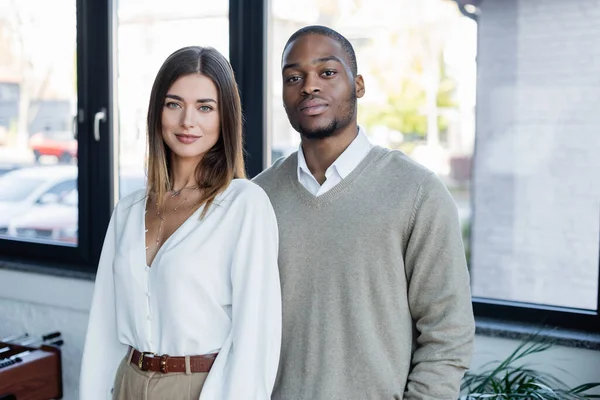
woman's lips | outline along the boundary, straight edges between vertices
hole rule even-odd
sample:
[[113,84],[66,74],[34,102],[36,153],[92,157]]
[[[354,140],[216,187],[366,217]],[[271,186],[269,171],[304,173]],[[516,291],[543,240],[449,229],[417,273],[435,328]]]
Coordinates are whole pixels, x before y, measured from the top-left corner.
[[186,144],[191,144],[195,142],[203,136],[198,136],[182,134],[175,134],[175,136],[179,142]]

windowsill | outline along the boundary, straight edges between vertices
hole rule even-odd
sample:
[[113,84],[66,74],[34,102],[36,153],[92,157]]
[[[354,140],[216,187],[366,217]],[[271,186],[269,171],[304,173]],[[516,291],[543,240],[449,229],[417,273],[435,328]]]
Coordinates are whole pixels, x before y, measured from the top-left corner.
[[93,281],[95,280],[95,273],[79,271],[65,268],[58,265],[50,264],[28,263],[17,261],[6,260],[0,258],[0,269],[33,273],[65,278],[79,279]]
[[54,265],[39,265],[6,260],[0,260],[0,281],[3,285],[0,299],[38,305],[51,308],[68,309],[79,312],[89,312],[94,288],[93,274],[70,270]]
[[553,344],[562,346],[592,350],[600,350],[600,333],[593,333],[577,331],[559,328],[544,327],[543,329],[536,325],[516,322],[503,321],[486,318],[476,318],[476,334],[484,336],[517,340],[522,340],[527,339],[534,335],[541,339],[547,340]]
[[[539,333],[540,327],[536,325],[498,320],[487,318],[476,318],[476,334],[484,336],[517,340],[527,339],[536,332],[538,337],[549,340],[554,344],[569,347],[593,350],[600,350],[600,333],[590,333],[557,328],[547,328]],[[13,271],[31,273],[32,277],[42,275],[50,276],[54,278],[63,278],[69,280],[89,281],[93,282],[95,278],[94,273],[71,270],[55,265],[44,265],[5,260],[0,259],[0,273],[4,270],[8,273]],[[8,287],[19,287],[19,282],[14,282]],[[13,280],[19,278],[13,274]]]

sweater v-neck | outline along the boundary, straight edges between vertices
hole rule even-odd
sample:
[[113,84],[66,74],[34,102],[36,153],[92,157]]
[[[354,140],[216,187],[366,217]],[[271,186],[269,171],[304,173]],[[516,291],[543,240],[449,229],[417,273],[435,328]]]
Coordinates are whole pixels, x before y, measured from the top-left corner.
[[367,155],[346,178],[342,179],[338,184],[325,193],[319,196],[315,196],[300,183],[297,176],[298,162],[298,157],[296,152],[288,172],[288,181],[299,195],[300,199],[310,206],[314,207],[318,207],[332,202],[351,185],[354,180],[366,169],[390,151],[380,146],[374,146]]

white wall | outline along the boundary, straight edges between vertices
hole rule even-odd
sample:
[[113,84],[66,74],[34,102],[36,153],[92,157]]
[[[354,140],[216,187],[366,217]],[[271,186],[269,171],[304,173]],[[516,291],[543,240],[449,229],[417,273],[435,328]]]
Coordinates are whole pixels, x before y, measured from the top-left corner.
[[600,7],[597,0],[484,0],[481,4],[481,16],[478,26],[476,140],[473,177],[471,264],[473,295],[482,297],[586,309],[596,309],[598,286],[598,263],[600,227],[598,223],[600,158],[597,151],[600,147],[598,104],[600,100]]
[[38,336],[53,331],[61,331],[64,342],[62,349],[64,400],[78,400],[78,393],[77,389],[82,351],[93,288],[93,282],[83,280],[71,279],[21,272],[0,269],[0,286],[2,290],[0,294],[0,338],[26,332],[33,336]]
[[[32,335],[39,335],[59,329],[62,333],[65,343],[62,348],[63,354],[63,377],[65,400],[78,400],[77,384],[85,332],[87,325],[87,315],[91,302],[93,283],[89,281],[63,278],[0,269],[0,286],[3,290],[0,294],[0,337],[26,332]],[[547,370],[571,385],[576,385],[592,381],[600,381],[600,352],[566,347],[557,347],[533,359]],[[472,367],[475,371],[486,362],[504,358],[515,349],[519,341],[477,336]]]

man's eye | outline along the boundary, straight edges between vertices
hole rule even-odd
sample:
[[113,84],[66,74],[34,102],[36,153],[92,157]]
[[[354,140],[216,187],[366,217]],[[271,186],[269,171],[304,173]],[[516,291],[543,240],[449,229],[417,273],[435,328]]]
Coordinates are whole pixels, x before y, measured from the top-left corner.
[[297,82],[300,78],[297,76],[293,76],[288,78],[287,77],[286,82],[290,83]]
[[337,73],[335,71],[329,70],[327,71],[326,72],[325,70],[324,75],[330,77],[328,76],[333,76]]

